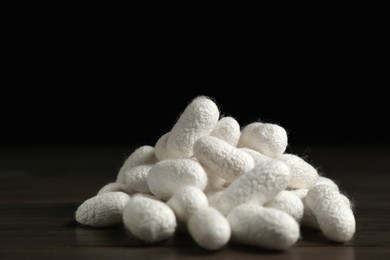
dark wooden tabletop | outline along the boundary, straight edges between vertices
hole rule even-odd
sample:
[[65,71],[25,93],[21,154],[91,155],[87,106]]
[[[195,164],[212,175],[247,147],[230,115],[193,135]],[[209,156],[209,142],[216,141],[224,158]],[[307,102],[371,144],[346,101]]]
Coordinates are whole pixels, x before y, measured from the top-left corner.
[[330,242],[317,231],[302,227],[302,237],[295,246],[284,252],[277,252],[231,244],[217,252],[208,252],[197,246],[187,234],[178,234],[172,239],[156,245],[146,245],[129,236],[122,227],[99,229],[86,228],[78,225],[74,220],[73,215],[79,204],[96,193],[101,186],[115,179],[116,173],[124,159],[131,149],[120,147],[95,147],[66,147],[58,148],[6,147],[0,148],[0,259],[170,259],[253,259],[257,258],[274,259],[340,259],[344,260],[355,259],[390,259],[390,147],[358,146],[335,146],[331,147],[309,146],[296,148],[291,151],[305,156],[327,176],[337,181],[343,191],[353,198],[357,223],[357,232],[353,240],[344,244]]

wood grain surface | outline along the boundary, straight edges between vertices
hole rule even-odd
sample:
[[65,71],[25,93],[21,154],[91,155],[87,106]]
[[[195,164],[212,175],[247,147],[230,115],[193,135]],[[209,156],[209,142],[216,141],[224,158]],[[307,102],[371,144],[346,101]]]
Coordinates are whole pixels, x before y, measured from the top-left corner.
[[310,162],[319,168],[320,172],[335,180],[341,188],[354,202],[357,225],[357,232],[353,240],[344,244],[330,242],[318,231],[307,228],[301,228],[302,237],[295,246],[284,252],[278,252],[240,245],[230,244],[218,252],[209,252],[197,246],[187,234],[179,234],[165,242],[153,245],[146,245],[127,234],[121,226],[111,228],[97,229],[80,226],[74,221],[73,214],[81,202],[95,194],[101,186],[114,180],[118,169],[132,149],[121,147],[66,147],[58,148],[6,147],[0,148],[0,259],[241,259],[330,259],[390,259],[390,147],[359,146],[335,147],[311,146],[295,148],[292,152],[309,157]]

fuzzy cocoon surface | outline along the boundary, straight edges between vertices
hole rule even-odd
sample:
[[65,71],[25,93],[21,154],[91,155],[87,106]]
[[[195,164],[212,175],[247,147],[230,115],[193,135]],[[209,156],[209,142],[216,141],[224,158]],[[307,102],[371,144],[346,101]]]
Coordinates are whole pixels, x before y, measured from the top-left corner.
[[87,200],[82,204],[78,208],[75,214],[75,220],[81,224],[90,226],[95,227],[105,227],[115,225],[122,223],[122,214],[126,203],[130,200],[130,196],[128,194],[121,192],[108,192],[91,198]]
[[183,222],[187,221],[192,214],[196,211],[200,209],[208,207],[208,200],[206,196],[202,191],[194,187],[188,186],[179,190],[167,201],[167,205],[171,207],[175,214],[178,220]]
[[250,170],[254,167],[254,161],[252,157],[246,153],[218,138],[210,136],[206,136],[198,139],[194,146],[194,153],[196,157],[199,161],[214,173],[225,179],[229,181],[233,181]]
[[218,138],[228,143],[233,146],[237,146],[240,136],[241,132],[240,131],[240,126],[239,124],[234,118],[230,117],[222,117],[218,122],[216,126],[210,135]]
[[123,222],[126,228],[134,235],[145,242],[152,243],[162,241],[167,239],[173,235],[177,225],[175,216],[172,210],[164,203],[155,199],[144,196],[134,196],[126,206],[123,215]]
[[193,154],[193,144],[201,137],[210,134],[216,126],[219,118],[219,111],[217,105],[207,97],[201,96],[196,98],[189,104],[172,129],[168,138],[167,143],[168,154],[176,158],[190,158]]
[[271,249],[284,250],[296,243],[300,235],[299,225],[291,216],[284,212],[273,208],[265,208],[255,204],[243,204],[233,209],[228,215],[227,218],[231,226],[232,234],[232,239],[240,243]]
[[150,191],[157,197],[164,200],[168,200],[174,193],[183,188],[187,186],[193,186],[198,188],[203,191],[207,185],[207,175],[201,165],[195,161],[190,159],[177,159],[175,160],[168,160],[162,161],[156,164],[149,172],[147,177],[147,181]]
[[270,124],[257,122],[248,125],[242,130],[239,142],[238,147],[246,147],[257,151],[263,154],[272,158],[278,158],[283,154],[286,149],[288,142],[287,134],[284,128],[280,126],[275,124]]
[[213,208],[207,207],[196,211],[190,218],[188,222],[188,229],[190,234],[197,244],[206,249],[211,250],[215,250],[219,249],[228,243],[231,235],[231,229],[229,224],[225,217],[219,212]]
[[283,162],[275,160],[272,160],[259,165],[235,181],[220,194],[212,206],[220,210],[223,214],[227,214],[231,209],[243,203],[251,201],[255,201],[261,205],[273,199],[274,196],[286,188],[290,180],[291,176],[289,167]]
[[317,185],[309,190],[305,199],[306,204],[312,212],[318,222],[318,224],[325,236],[334,241],[342,242],[350,240],[355,233],[356,225],[355,219],[349,203],[345,202],[346,197],[341,196],[339,192],[333,188],[326,185]]
[[298,222],[300,221],[303,215],[304,211],[304,207],[303,203],[299,197],[297,195],[290,191],[285,190],[277,194],[274,199],[264,205],[267,207],[278,209],[285,212],[291,216]]
[[151,168],[154,166],[150,165],[141,165],[139,166],[133,167],[133,168],[126,172],[124,177],[126,185],[130,187],[132,189],[138,192],[146,193],[150,193],[149,187],[147,183],[147,177]]
[[118,174],[116,182],[123,183],[125,183],[125,173],[132,168],[141,165],[145,164],[149,164],[154,165],[157,161],[157,159],[155,155],[155,150],[153,147],[146,145],[147,146],[142,146],[137,149],[130,155],[121,168]]
[[311,188],[315,183],[319,177],[317,170],[308,163],[301,158],[295,155],[291,154],[282,154],[279,159],[283,161],[290,167],[292,176],[288,187],[296,189],[303,188]]

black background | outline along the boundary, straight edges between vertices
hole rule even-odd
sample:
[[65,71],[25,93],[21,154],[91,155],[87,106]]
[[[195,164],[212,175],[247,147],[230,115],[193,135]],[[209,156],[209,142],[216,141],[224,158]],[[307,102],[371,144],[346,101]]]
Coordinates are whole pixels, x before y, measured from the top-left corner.
[[3,26],[4,64],[2,90],[0,106],[1,116],[0,145],[129,145],[154,144],[161,135],[168,131],[188,103],[198,95],[206,95],[215,99],[223,114],[233,116],[243,125],[259,120],[280,124],[288,130],[291,144],[390,144],[388,121],[388,97],[384,92],[388,87],[387,23],[384,17],[376,14],[348,16],[344,13],[340,16],[312,14],[308,16],[294,15],[287,16],[274,9],[270,17],[250,9],[235,12],[205,8],[199,13],[197,8],[184,8],[180,11],[166,6],[135,7],[115,1],[106,2],[25,4],[10,7]]

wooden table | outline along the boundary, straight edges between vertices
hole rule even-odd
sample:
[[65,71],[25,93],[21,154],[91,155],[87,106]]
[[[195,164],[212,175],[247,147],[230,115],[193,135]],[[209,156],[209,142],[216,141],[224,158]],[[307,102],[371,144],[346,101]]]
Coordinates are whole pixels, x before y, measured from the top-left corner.
[[74,221],[73,214],[82,201],[94,195],[101,186],[115,179],[116,172],[131,149],[120,147],[99,147],[65,147],[60,148],[4,147],[0,149],[0,259],[170,259],[252,259],[258,258],[273,259],[340,259],[344,260],[355,259],[390,259],[390,147],[355,146],[341,147],[330,147],[310,146],[295,148],[292,152],[307,155],[312,163],[340,184],[341,189],[354,199],[357,223],[357,232],[354,240],[344,244],[333,243],[324,238],[319,232],[306,228],[301,229],[302,238],[296,245],[285,252],[277,252],[239,245],[230,245],[217,252],[208,252],[197,246],[188,235],[180,234],[161,244],[148,246],[128,236],[122,227],[99,229],[81,227]]

